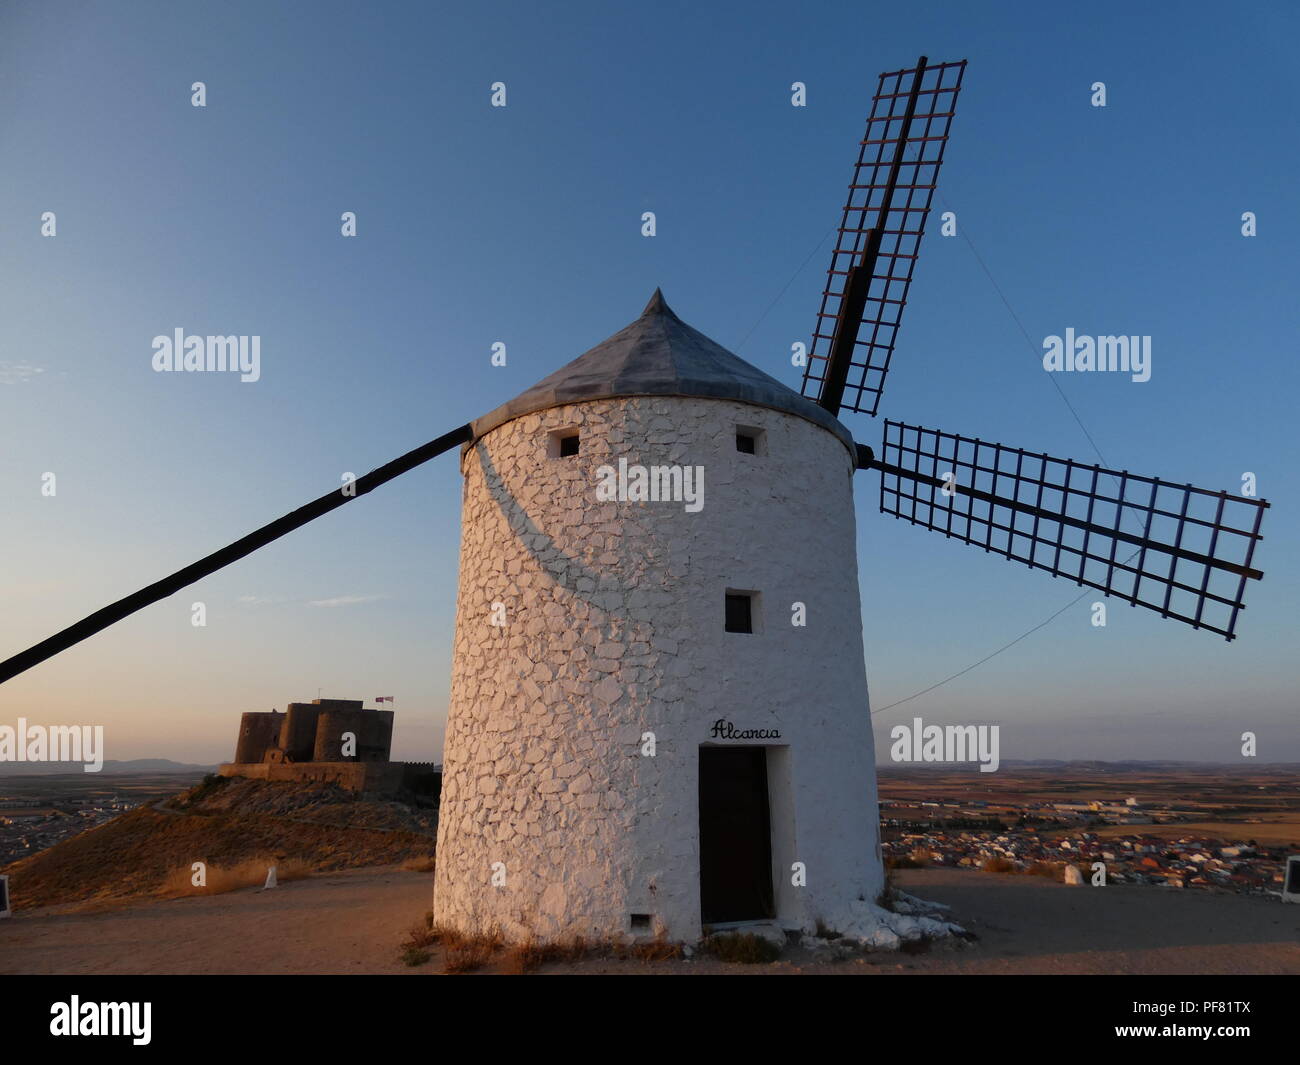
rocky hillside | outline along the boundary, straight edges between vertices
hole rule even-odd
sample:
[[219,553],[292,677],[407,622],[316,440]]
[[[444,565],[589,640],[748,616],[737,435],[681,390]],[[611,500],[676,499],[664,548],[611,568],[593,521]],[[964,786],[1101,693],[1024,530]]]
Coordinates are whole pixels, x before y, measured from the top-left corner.
[[207,777],[205,782],[171,799],[134,810],[1,870],[11,875],[10,888],[15,904],[23,908],[157,895],[196,861],[211,867],[234,868],[256,862],[293,864],[296,868],[324,871],[431,859],[436,835],[436,810],[358,796],[334,786]]

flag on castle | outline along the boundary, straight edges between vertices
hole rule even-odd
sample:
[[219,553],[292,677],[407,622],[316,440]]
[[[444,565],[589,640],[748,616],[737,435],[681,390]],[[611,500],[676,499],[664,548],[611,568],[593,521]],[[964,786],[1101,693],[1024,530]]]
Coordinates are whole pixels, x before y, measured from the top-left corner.
[[388,696],[390,697],[376,697],[374,701],[377,703],[381,703],[386,702],[391,703],[394,701],[394,697]]

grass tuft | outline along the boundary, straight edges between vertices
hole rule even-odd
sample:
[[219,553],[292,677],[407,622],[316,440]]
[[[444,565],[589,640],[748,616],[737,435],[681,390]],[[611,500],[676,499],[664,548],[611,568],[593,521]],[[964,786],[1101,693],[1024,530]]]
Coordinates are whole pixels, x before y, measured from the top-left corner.
[[193,865],[185,865],[168,873],[156,893],[161,898],[175,898],[214,895],[264,885],[268,870],[272,865],[276,866],[278,883],[304,879],[314,875],[315,869],[308,863],[296,859],[252,858],[231,866],[207,865],[204,886],[193,885]]
[[746,964],[757,964],[773,962],[779,958],[781,951],[777,945],[760,936],[750,933],[725,933],[714,935],[703,941],[700,948],[703,953],[711,955],[722,961]]
[[407,944],[403,949],[401,956],[403,963],[409,967],[417,967],[426,963],[431,959],[432,955],[428,950],[422,949],[412,944]]
[[427,912],[422,921],[411,929],[400,949],[400,956],[404,963],[411,966],[423,964],[432,956],[428,949],[436,945],[443,949],[443,972],[450,974],[474,971],[491,961],[504,947],[503,937],[496,931],[479,934],[468,934],[434,923],[432,912]]
[[624,952],[616,956],[633,958],[647,962],[662,961],[676,959],[683,956],[682,945],[668,941],[666,934],[661,931],[653,940],[641,942],[619,948]]
[[494,961],[503,974],[524,975],[552,963],[575,963],[591,957],[604,957],[651,962],[675,959],[683,956],[682,946],[668,941],[662,933],[652,940],[631,944],[615,940],[592,940],[577,935],[547,943],[531,939],[508,945],[498,931],[472,935],[435,924],[431,911],[408,934],[401,948],[401,959],[408,965],[421,965],[429,958],[419,956],[435,945],[443,949],[443,971],[450,974],[474,971]]

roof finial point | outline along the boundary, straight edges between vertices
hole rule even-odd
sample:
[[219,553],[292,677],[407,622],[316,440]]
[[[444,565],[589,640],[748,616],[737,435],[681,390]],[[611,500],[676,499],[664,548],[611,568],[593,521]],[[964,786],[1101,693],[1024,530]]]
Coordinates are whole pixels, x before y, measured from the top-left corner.
[[666,313],[675,317],[675,314],[667,304],[660,288],[657,286],[652,296],[643,311],[642,317],[652,314],[657,314]]

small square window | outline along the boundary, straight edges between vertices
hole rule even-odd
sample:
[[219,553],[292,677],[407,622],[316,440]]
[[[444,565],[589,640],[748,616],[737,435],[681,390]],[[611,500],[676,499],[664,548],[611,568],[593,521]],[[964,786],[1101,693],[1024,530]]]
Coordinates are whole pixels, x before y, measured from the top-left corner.
[[649,933],[651,930],[651,914],[634,913],[630,915],[630,931],[634,933]]
[[739,425],[736,428],[736,450],[740,453],[758,456],[766,454],[765,431],[756,427]]
[[577,456],[580,452],[580,430],[574,425],[548,432],[546,442],[546,453],[549,458],[567,458]]
[[725,597],[725,631],[733,633],[753,633],[753,596],[749,593],[738,593],[728,592]]

